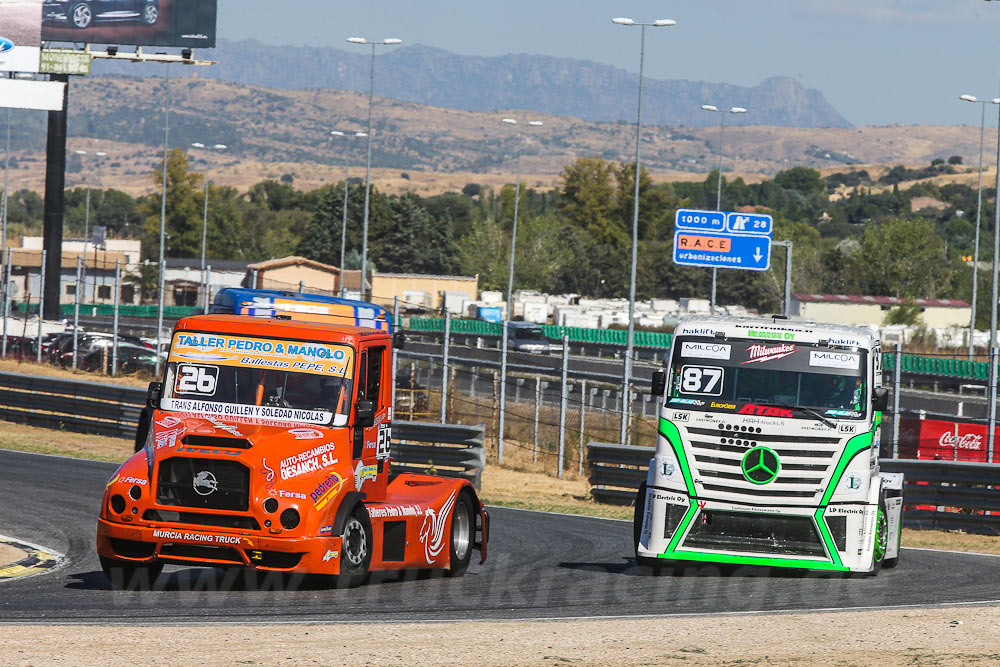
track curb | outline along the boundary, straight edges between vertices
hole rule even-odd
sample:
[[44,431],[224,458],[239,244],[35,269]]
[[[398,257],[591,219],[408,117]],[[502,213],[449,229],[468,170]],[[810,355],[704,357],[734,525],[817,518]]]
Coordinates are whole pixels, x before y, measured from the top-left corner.
[[11,564],[0,566],[0,583],[11,580],[44,573],[56,567],[64,559],[61,555],[39,546],[31,544],[12,538],[0,535],[0,543],[18,549],[24,553],[24,557]]

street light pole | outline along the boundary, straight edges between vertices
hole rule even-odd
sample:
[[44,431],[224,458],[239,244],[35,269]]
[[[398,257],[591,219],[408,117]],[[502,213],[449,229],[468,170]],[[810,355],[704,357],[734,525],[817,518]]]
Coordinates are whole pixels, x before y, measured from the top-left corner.
[[159,243],[158,284],[159,288],[157,318],[155,376],[159,376],[161,365],[160,346],[161,348],[164,305],[165,277],[165,254],[167,179],[168,171],[167,166],[169,131],[170,92],[169,87],[169,73],[170,65],[168,62],[164,80],[165,88],[165,114],[162,173],[161,204]]
[[978,272],[982,199],[983,158],[985,119],[986,104],[1000,104],[1000,98],[995,98],[991,100],[980,100],[971,95],[962,94],[959,100],[981,104],[981,120],[979,152],[977,211],[973,263],[972,295],[971,313],[968,346],[968,360],[972,360],[974,356],[974,336],[977,313]]
[[374,81],[375,47],[379,45],[397,45],[402,43],[401,39],[390,38],[379,41],[370,41],[365,38],[357,37],[347,38],[348,43],[371,45],[370,76],[370,83],[368,113],[367,149],[366,168],[366,178],[363,220],[363,231],[361,269],[361,292],[362,300],[366,299],[366,272],[368,231],[370,200],[372,137],[373,131],[373,101]]
[[[344,298],[344,270],[346,247],[346,235],[348,202],[349,192],[349,162],[351,146],[350,143],[344,152],[344,192],[342,208],[342,234],[340,256],[340,289],[339,293],[340,297]],[[342,137],[346,136],[344,132],[335,130],[330,132],[330,135],[336,137]],[[369,136],[366,132],[355,132],[353,136],[356,138],[361,138]]]
[[[702,104],[701,109],[707,111],[720,113],[720,137],[718,154],[717,177],[717,201],[716,210],[721,212],[721,193],[723,150],[725,119],[727,113],[746,113],[748,109],[741,107],[732,107],[729,109],[719,109],[716,105]],[[711,302],[710,303],[711,312],[715,315],[716,309],[717,279],[717,268],[713,266],[712,271]]]
[[[9,166],[11,131],[11,115],[12,109],[8,107],[6,130],[6,142],[4,172],[4,178],[2,206],[2,221],[0,221],[0,255],[5,261],[8,256],[7,249],[7,231],[8,209],[9,177]],[[4,302],[3,311],[3,315],[6,320],[7,314],[7,304],[10,296],[6,293],[8,286],[7,281],[4,279],[2,297]],[[0,264],[3,268],[4,275],[6,275],[6,264]],[[3,354],[4,358],[6,349],[4,345]]]
[[[211,165],[211,153],[209,152],[206,158],[205,184],[203,214],[203,231],[201,247],[201,258],[200,267],[204,292],[205,313],[208,313],[209,301],[209,291],[208,278],[206,267],[207,232],[209,199],[209,177]],[[200,142],[195,142],[190,145],[198,149],[208,149],[209,146]],[[220,152],[226,150],[227,146],[223,144],[216,144],[210,147]]]
[[[513,317],[512,287],[513,287],[516,240],[519,209],[520,162],[521,154],[522,134],[519,130],[517,137],[516,177],[514,210],[513,217],[507,294],[506,323],[502,328],[501,347],[501,357],[498,429],[498,460],[503,463],[503,444],[506,402],[506,395],[509,324]],[[518,122],[512,118],[503,118],[501,122],[505,124],[516,126]],[[541,121],[529,121],[528,126],[537,127],[544,125]]]
[[[85,226],[83,238],[84,275],[78,285],[78,290],[82,285],[84,302],[86,302],[86,291],[85,287],[86,281],[85,273],[86,267],[86,258],[88,242],[89,228],[90,200],[91,196],[89,178],[85,166],[84,171],[84,180],[86,188],[85,203]],[[82,150],[73,151],[78,155],[83,156],[87,156],[87,151]],[[96,262],[95,264],[95,273],[96,271]]]
[[624,368],[622,409],[620,429],[620,442],[626,444],[626,434],[628,418],[630,411],[632,368],[632,359],[634,352],[634,326],[637,256],[640,179],[640,157],[642,94],[642,85],[644,62],[645,27],[667,27],[676,25],[675,21],[668,19],[659,19],[649,23],[639,23],[630,18],[621,17],[612,19],[613,24],[627,26],[641,26],[640,49],[640,63],[638,93],[635,162],[635,183],[630,278],[629,315],[626,356]]
[[[514,276],[515,250],[518,223],[519,205],[519,191],[521,167],[522,141],[524,135],[518,130],[517,139],[516,174],[514,210],[512,228],[511,247],[509,261],[509,270],[507,296],[507,321],[512,320],[513,316],[512,291]],[[510,118],[505,118],[500,122],[510,125],[517,125],[516,119]],[[530,121],[526,124],[531,127],[540,127],[544,123],[540,121]]]

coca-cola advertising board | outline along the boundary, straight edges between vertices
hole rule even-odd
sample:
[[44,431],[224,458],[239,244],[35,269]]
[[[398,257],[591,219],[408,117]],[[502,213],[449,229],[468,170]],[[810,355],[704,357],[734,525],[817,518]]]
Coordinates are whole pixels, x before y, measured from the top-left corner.
[[[900,458],[909,458],[979,462],[987,462],[988,427],[984,424],[934,419],[921,419],[914,417],[903,417],[900,421]],[[995,448],[1000,439],[1000,426],[995,431]]]

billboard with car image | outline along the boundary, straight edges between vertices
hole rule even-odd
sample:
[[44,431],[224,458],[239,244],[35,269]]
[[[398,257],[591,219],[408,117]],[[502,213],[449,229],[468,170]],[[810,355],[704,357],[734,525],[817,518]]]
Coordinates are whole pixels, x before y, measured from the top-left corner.
[[46,42],[66,42],[96,44],[201,48],[214,48],[216,36],[217,0],[44,0],[42,11],[42,40]]

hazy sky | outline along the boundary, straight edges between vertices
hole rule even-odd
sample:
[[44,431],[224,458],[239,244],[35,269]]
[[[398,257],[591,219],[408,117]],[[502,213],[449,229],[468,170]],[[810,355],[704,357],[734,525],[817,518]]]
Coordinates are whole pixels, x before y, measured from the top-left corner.
[[674,18],[676,27],[647,29],[646,74],[659,79],[685,79],[753,85],[772,75],[789,75],[818,90],[849,120],[856,124],[979,124],[978,107],[958,101],[958,95],[967,92],[983,98],[1000,95],[1000,3],[975,0],[697,0],[608,2],[597,0],[506,0],[502,2],[367,0],[219,0],[219,38],[234,40],[252,38],[272,44],[348,47],[347,36],[393,37],[462,54],[492,56],[510,53],[527,53],[593,60],[638,72],[639,29],[614,26],[609,19],[621,15],[639,20]]

